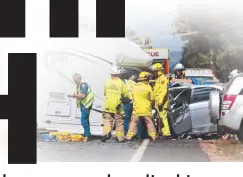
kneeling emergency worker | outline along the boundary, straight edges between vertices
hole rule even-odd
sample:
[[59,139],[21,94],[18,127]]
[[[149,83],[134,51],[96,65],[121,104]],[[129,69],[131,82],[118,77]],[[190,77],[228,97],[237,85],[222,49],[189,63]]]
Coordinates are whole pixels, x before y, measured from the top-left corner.
[[167,117],[168,106],[169,102],[169,93],[168,86],[169,82],[163,72],[163,65],[159,63],[154,63],[150,68],[153,72],[153,74],[156,80],[155,83],[154,87],[155,105],[157,111],[159,115],[161,121],[159,121],[159,135],[162,133],[165,138],[169,138],[171,136],[170,129]]
[[125,141],[124,128],[124,111],[122,106],[123,102],[130,102],[129,94],[126,85],[120,78],[123,69],[117,66],[112,66],[111,78],[106,82],[104,90],[105,99],[103,115],[103,125],[104,123],[103,132],[103,136],[101,141],[104,142],[111,138],[111,134],[113,129],[113,121],[115,122],[116,134],[116,138],[118,142],[123,142]]
[[140,120],[143,121],[146,126],[148,131],[148,135],[150,136],[152,140],[156,140],[156,130],[153,123],[152,116],[152,104],[154,101],[154,97],[153,92],[151,87],[148,83],[149,79],[148,73],[146,72],[141,72],[138,79],[138,83],[134,84],[132,92],[133,104],[133,109],[132,118],[126,139],[129,141],[134,137],[137,135],[138,127]]

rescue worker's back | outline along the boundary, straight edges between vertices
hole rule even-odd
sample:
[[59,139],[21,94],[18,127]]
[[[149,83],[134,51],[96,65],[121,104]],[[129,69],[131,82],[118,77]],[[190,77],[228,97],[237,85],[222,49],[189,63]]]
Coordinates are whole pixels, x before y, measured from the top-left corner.
[[104,92],[105,98],[105,102],[104,106],[105,112],[114,113],[116,113],[118,108],[121,104],[121,100],[122,96],[127,97],[129,97],[128,92],[126,88],[126,86],[124,82],[119,78],[117,77],[115,77],[110,79],[106,82]]
[[103,131],[103,136],[101,141],[104,142],[109,139],[111,138],[111,133],[113,128],[113,122],[115,123],[116,133],[116,137],[118,142],[124,142],[125,138],[124,131],[124,117],[123,119],[124,111],[123,106],[122,104],[127,101],[129,102],[130,101],[129,96],[129,94],[125,84],[120,78],[122,70],[120,67],[116,66],[112,68],[111,77],[112,78],[108,80],[105,85],[104,91],[105,99],[103,117],[103,124],[104,122]]
[[134,102],[133,110],[133,114],[136,116],[151,116],[152,112],[152,105],[151,103],[154,99],[153,92],[151,87],[149,84],[141,82],[137,83],[136,83],[133,88],[132,95]]
[[138,129],[138,125],[141,119],[145,124],[146,126],[148,131],[148,135],[150,136],[152,140],[156,140],[156,130],[153,123],[152,118],[152,103],[154,99],[152,88],[148,83],[149,78],[147,73],[145,72],[141,72],[138,79],[139,83],[134,84],[134,86],[132,92],[133,104],[134,102],[133,110],[133,114],[127,136],[127,140],[131,140],[137,133]]

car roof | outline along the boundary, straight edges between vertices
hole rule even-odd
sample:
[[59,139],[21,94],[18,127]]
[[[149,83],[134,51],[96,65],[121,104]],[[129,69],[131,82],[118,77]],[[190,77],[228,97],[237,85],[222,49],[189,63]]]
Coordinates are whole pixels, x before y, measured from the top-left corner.
[[217,88],[221,90],[223,89],[223,84],[221,83],[216,83],[218,84],[213,84],[201,85],[187,84],[182,85],[182,86],[170,88],[174,90],[175,89],[181,89],[185,88],[186,89],[187,88],[192,89],[196,88],[211,87]]

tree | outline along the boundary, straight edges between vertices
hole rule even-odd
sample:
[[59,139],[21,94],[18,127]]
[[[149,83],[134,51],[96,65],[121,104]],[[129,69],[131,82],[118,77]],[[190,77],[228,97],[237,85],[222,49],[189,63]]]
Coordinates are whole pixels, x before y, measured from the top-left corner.
[[[182,39],[186,42],[183,48],[183,50],[181,62],[187,67],[199,67],[206,68],[211,67],[212,62],[217,76],[223,82],[227,81],[229,72],[236,68],[237,68],[243,71],[243,64],[241,64],[241,52],[243,52],[243,21],[241,18],[243,14],[242,5],[227,5],[226,8],[224,4],[220,5],[202,5],[198,6],[194,5],[180,5],[178,9],[178,16],[175,20],[175,24],[177,28],[177,33],[199,32],[191,35],[183,36]],[[213,50],[213,55],[209,53]]]

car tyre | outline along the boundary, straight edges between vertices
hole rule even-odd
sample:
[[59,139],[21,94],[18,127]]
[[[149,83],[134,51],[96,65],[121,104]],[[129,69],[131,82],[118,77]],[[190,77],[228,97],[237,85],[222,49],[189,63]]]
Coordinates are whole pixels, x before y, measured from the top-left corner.
[[242,121],[240,128],[240,129],[237,135],[240,142],[243,144],[243,123]]
[[209,97],[209,111],[210,119],[211,123],[216,124],[217,124],[218,121],[220,116],[220,109],[221,103],[220,92],[215,90],[213,91],[211,91]]

